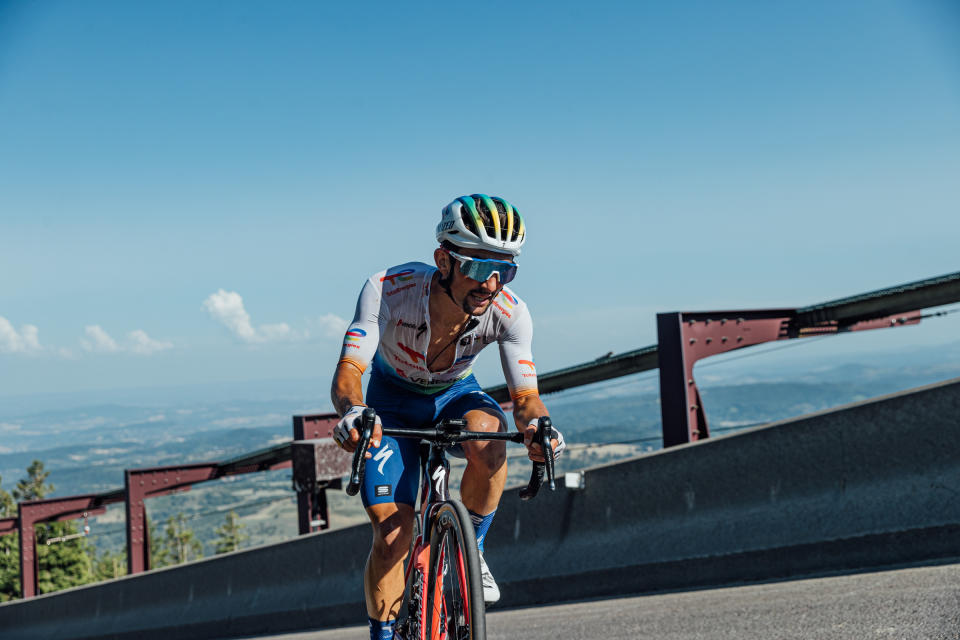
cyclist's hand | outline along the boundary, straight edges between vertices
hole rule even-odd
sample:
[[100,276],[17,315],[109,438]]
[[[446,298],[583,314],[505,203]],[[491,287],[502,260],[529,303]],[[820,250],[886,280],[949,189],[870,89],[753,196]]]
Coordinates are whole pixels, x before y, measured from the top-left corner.
[[[524,433],[524,444],[528,450],[528,457],[535,462],[544,462],[543,448],[538,444],[533,441],[536,434],[538,426],[538,419],[532,419]],[[556,428],[552,428],[552,433],[551,444],[555,461],[565,448],[565,443],[562,434]]]
[[[356,450],[360,439],[359,422],[362,411],[367,407],[360,405],[354,405],[344,415],[333,430],[332,436],[339,446],[346,451],[351,453]],[[377,415],[371,439],[371,448],[379,447],[382,435],[382,424],[379,416]],[[366,457],[371,458],[372,454],[368,451]]]

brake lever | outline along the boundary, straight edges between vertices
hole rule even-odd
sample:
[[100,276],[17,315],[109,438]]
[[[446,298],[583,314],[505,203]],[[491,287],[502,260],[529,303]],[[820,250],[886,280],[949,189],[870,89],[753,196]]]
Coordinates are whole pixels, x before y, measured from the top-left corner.
[[533,467],[528,485],[521,490],[519,495],[522,500],[529,500],[536,496],[543,483],[545,473],[551,490],[555,490],[554,464],[551,440],[553,433],[551,418],[544,416],[539,419],[534,441],[540,444],[544,452],[544,462],[534,462]]
[[546,474],[549,486],[552,491],[556,489],[554,462],[554,457],[552,445],[553,432],[551,419],[546,415],[538,419],[538,437],[544,452]]
[[366,454],[369,447],[376,419],[376,413],[373,408],[367,407],[363,411],[360,417],[360,439],[352,461],[350,478],[345,491],[349,496],[355,496],[358,492],[363,480],[365,470]]

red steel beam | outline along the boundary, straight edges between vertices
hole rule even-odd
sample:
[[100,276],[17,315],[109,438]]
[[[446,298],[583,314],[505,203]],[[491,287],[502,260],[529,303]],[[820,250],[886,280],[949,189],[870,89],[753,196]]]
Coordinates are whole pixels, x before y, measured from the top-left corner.
[[125,470],[126,524],[128,571],[130,575],[150,569],[149,544],[149,529],[145,503],[147,498],[188,490],[195,484],[228,476],[291,467],[291,460],[280,455],[280,447],[275,447],[231,461],[200,463],[150,468]]
[[0,536],[15,533],[18,529],[18,518],[12,517],[10,518],[6,518],[0,519]]
[[118,491],[105,494],[91,494],[22,502],[18,504],[19,514],[18,522],[19,534],[21,581],[21,592],[23,599],[35,596],[38,591],[38,560],[36,552],[35,525],[44,522],[63,521],[106,512],[105,505],[123,500]]
[[855,321],[847,324],[836,321],[806,322],[799,320],[797,309],[661,313],[657,315],[662,420],[664,447],[695,441],[709,437],[709,429],[701,398],[693,374],[694,363],[703,358],[754,345],[772,341],[918,324],[922,320],[920,311]]
[[150,569],[149,544],[149,530],[145,505],[146,498],[169,494],[178,491],[188,491],[193,484],[210,480],[220,477],[218,469],[220,463],[215,462],[163,467],[125,470],[126,520],[128,574],[135,574]]

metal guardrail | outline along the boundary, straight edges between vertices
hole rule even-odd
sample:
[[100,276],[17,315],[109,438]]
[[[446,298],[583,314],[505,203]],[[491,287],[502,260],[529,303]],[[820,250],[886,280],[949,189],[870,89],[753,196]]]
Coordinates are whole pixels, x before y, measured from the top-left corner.
[[[798,329],[837,322],[838,328],[861,321],[945,305],[960,301],[960,272],[940,276],[791,310],[782,310],[792,316],[792,322]],[[548,394],[574,387],[653,369],[659,368],[659,345],[651,345],[643,348],[618,354],[613,354],[566,368],[546,373],[537,377],[540,394]],[[499,402],[508,402],[510,398],[507,386],[502,384],[484,390]]]

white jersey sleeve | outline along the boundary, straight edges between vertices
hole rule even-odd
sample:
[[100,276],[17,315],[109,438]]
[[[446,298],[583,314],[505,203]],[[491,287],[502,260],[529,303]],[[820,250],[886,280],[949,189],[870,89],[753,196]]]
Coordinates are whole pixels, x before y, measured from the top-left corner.
[[358,299],[353,320],[346,331],[340,357],[340,362],[348,362],[358,367],[362,373],[370,364],[377,350],[381,336],[391,315],[383,302],[382,282],[376,275],[365,282]]
[[498,298],[507,304],[512,302],[514,306],[512,316],[498,339],[502,366],[512,400],[538,392],[536,371],[532,353],[532,344],[533,328],[532,319],[525,303],[521,302],[511,291],[505,289]]

